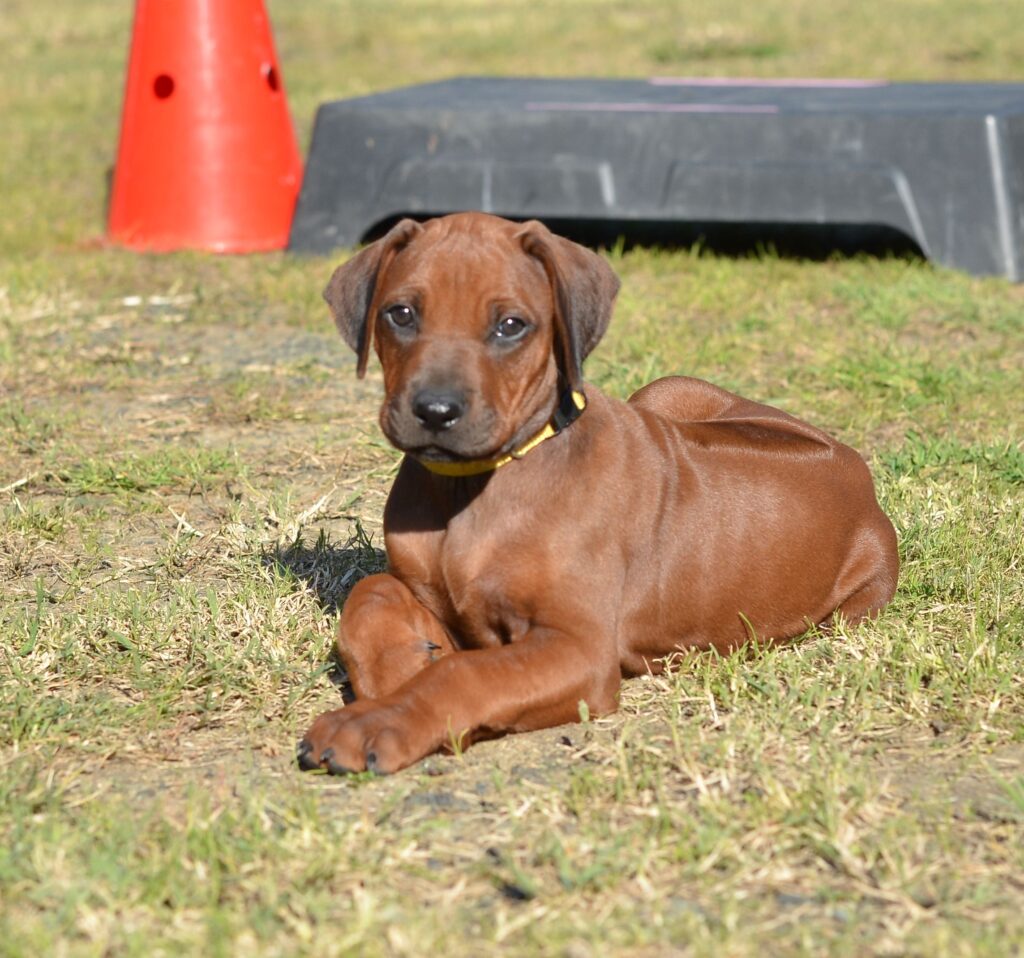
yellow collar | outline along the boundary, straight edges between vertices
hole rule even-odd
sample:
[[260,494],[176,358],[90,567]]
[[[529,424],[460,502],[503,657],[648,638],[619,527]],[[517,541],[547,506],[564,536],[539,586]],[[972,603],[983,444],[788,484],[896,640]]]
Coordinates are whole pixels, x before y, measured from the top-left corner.
[[496,458],[455,462],[439,462],[416,459],[423,467],[436,474],[449,477],[463,477],[472,476],[495,470],[515,460],[520,459],[543,442],[560,432],[580,415],[586,406],[586,399],[582,392],[568,390],[563,395],[554,415],[544,428],[521,446],[511,452]]

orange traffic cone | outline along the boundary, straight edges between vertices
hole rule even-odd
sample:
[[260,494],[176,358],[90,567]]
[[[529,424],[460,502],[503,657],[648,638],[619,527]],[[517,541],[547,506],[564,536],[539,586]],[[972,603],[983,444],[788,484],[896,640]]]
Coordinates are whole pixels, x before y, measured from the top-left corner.
[[284,248],[303,171],[263,0],[137,0],[107,234],[112,241],[137,249],[161,250],[196,248],[228,253]]

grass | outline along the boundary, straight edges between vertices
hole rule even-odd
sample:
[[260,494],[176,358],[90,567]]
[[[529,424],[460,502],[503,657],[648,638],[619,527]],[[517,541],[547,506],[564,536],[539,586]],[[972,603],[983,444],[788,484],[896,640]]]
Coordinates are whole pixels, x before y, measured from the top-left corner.
[[[628,683],[615,717],[479,745],[386,779],[298,775],[291,760],[295,740],[316,713],[339,704],[341,678],[329,654],[337,609],[358,577],[381,568],[380,511],[397,462],[376,429],[379,373],[360,383],[318,297],[335,258],[143,256],[101,247],[106,173],[113,159],[130,5],[11,0],[0,23],[6,65],[19,82],[0,85],[6,144],[0,162],[0,888],[0,955],[129,955],[140,954],[493,955],[1012,955],[1024,938],[1024,509],[1024,288],[897,259],[798,260],[642,249],[608,254],[625,282],[611,332],[588,364],[588,378],[620,397],[665,372],[699,375],[809,418],[863,451],[900,536],[904,568],[896,600],[878,622],[771,651],[683,657],[670,675]],[[992,3],[674,3],[565,0],[539,8],[521,1],[273,2],[269,4],[297,128],[305,144],[318,101],[461,73],[809,75],[971,80],[1020,78],[1021,25],[1010,6]]]

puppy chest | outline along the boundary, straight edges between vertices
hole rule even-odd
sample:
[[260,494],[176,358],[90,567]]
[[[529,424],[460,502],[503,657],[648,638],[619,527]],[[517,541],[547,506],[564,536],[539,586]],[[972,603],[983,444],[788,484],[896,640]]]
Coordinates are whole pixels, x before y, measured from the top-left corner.
[[482,649],[519,640],[529,630],[531,614],[528,583],[524,583],[522,574],[513,556],[500,554],[490,549],[468,546],[463,540],[440,550],[430,587],[445,624],[461,647]]

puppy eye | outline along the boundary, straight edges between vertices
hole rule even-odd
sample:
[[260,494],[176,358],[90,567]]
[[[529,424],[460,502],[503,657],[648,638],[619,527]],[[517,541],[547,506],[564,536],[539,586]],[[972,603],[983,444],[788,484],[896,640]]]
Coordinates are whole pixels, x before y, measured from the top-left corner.
[[528,328],[528,324],[522,319],[513,315],[509,315],[500,320],[494,330],[494,336],[499,339],[507,341],[518,339],[525,333]]
[[394,326],[403,329],[407,329],[413,326],[415,319],[415,314],[412,308],[403,304],[397,304],[384,310],[384,317]]

